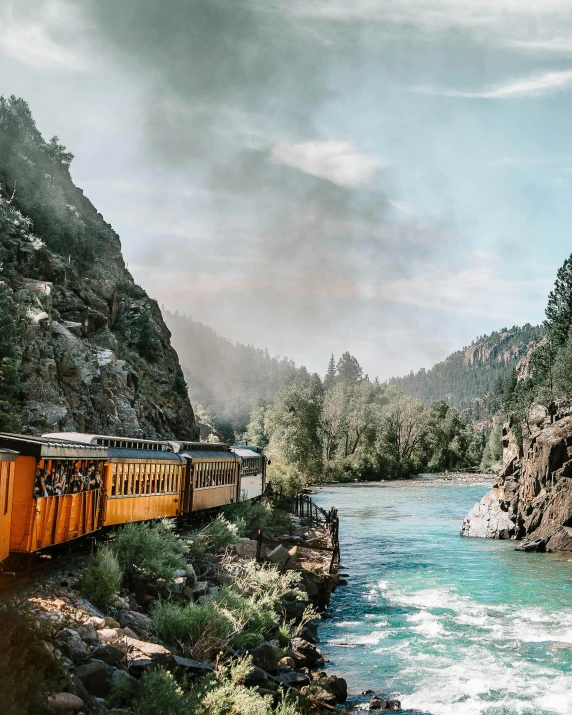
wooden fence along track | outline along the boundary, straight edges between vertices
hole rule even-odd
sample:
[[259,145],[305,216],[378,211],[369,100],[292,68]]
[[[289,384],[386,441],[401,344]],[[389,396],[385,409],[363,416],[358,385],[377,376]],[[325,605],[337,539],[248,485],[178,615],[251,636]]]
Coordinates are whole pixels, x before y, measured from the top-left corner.
[[[307,493],[302,492],[291,498],[284,497],[280,494],[275,503],[279,507],[287,510],[299,517],[310,520],[311,527],[324,529],[328,535],[329,547],[308,547],[320,551],[325,549],[332,552],[329,568],[329,575],[340,566],[339,524],[338,510],[333,507],[328,511],[317,505]],[[274,545],[287,541],[274,539],[264,534],[260,529],[258,533],[257,555],[256,559],[259,563],[262,559],[262,547],[264,542]]]

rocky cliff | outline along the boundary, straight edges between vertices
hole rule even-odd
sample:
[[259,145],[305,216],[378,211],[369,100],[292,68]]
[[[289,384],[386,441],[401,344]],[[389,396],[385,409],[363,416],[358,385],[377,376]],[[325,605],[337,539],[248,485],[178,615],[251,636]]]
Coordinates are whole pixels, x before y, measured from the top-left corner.
[[46,143],[38,131],[26,105],[21,99],[0,100],[0,297],[7,329],[14,332],[12,347],[5,339],[0,350],[1,365],[15,368],[8,386],[9,371],[0,371],[0,428],[17,428],[30,433],[71,430],[153,438],[194,438],[198,435],[180,364],[158,306],[134,281],[123,260],[119,237],[72,181],[68,168],[72,157],[56,139]]
[[572,418],[569,405],[563,404],[557,406],[552,416],[538,414],[532,429],[532,434],[522,440],[518,439],[508,423],[503,430],[503,465],[493,488],[466,516],[461,531],[462,536],[505,539],[521,539],[523,550],[572,550]]

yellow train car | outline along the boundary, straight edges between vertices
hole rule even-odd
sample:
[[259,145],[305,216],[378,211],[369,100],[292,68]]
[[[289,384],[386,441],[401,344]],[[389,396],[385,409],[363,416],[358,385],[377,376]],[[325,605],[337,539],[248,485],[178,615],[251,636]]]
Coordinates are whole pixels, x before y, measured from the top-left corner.
[[45,436],[62,438],[65,434],[66,438],[81,443],[99,447],[106,450],[107,457],[103,482],[104,496],[101,525],[107,526],[166,517],[175,517],[182,514],[182,499],[186,469],[186,460],[174,452],[170,444],[162,441],[76,433],[61,433]]
[[15,463],[18,453],[12,450],[4,449],[0,449],[0,562],[4,560],[8,557],[10,550],[10,537],[14,481],[15,467]]
[[193,512],[215,508],[238,501],[240,494],[240,460],[226,444],[199,442],[170,442],[174,451],[186,460],[187,466],[182,512],[185,514]]
[[103,504],[101,487],[107,451],[99,446],[74,444],[70,441],[0,433],[0,449],[9,449],[18,453],[14,461],[14,474],[11,510],[9,552],[30,553],[46,547],[65,542],[93,532],[99,528],[101,509]]

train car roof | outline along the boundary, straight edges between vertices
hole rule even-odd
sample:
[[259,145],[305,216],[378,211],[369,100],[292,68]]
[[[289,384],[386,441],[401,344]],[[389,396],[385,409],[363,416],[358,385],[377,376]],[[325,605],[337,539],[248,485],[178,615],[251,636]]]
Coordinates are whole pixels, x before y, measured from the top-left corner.
[[186,462],[184,456],[170,451],[140,449],[122,448],[108,447],[107,450],[110,461],[133,460],[167,461],[174,462]]
[[221,451],[228,452],[230,449],[227,444],[214,442],[195,442],[171,440],[169,443],[173,449],[175,451],[180,453],[184,451],[206,451],[210,452],[215,451]]
[[98,445],[105,447],[121,449],[128,449],[156,451],[173,451],[170,443],[166,441],[111,435],[94,434],[71,432],[65,433],[55,433],[45,434],[43,437],[69,440],[75,443]]
[[17,451],[8,449],[0,448],[0,462],[11,462],[15,461],[19,454]]
[[184,449],[178,453],[181,457],[198,460],[199,459],[207,459],[226,460],[235,461],[237,458],[233,452],[229,450],[202,450]]
[[231,451],[241,458],[247,458],[262,457],[261,453],[249,447],[245,446],[235,447],[231,447]]
[[66,459],[107,459],[107,449],[99,445],[80,443],[61,438],[57,435],[40,436],[24,435],[9,433],[0,433],[0,449],[14,450],[24,456],[33,456],[39,459],[61,458]]

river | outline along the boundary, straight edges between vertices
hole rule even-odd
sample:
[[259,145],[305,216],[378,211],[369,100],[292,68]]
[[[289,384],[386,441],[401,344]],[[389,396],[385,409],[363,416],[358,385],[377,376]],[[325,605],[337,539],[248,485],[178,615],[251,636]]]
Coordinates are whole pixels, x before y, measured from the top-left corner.
[[571,715],[572,707],[572,554],[526,554],[514,551],[514,542],[460,538],[459,531],[464,515],[491,488],[491,482],[460,477],[446,478],[424,476],[408,481],[327,486],[320,489],[315,501],[323,507],[337,506],[340,517],[341,560],[350,583],[337,589],[331,600],[333,617],[320,626],[321,647],[329,660],[328,671],[347,677],[350,691],[355,694],[370,688],[401,700],[403,709],[416,709],[432,715]]

